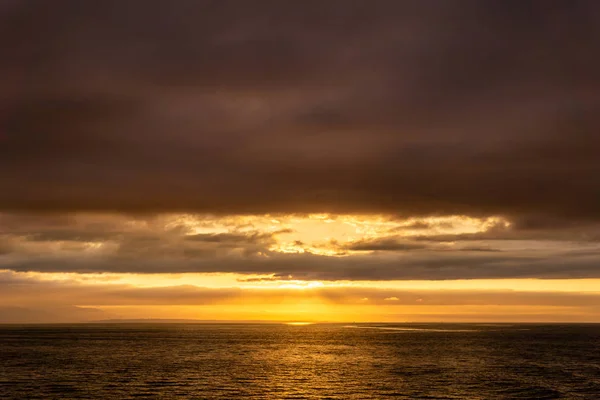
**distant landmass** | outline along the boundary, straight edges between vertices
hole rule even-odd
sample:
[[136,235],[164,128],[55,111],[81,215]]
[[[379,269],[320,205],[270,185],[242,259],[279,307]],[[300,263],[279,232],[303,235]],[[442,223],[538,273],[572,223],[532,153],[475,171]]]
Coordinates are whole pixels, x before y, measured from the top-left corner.
[[43,324],[52,323],[78,323],[113,318],[114,315],[95,308],[85,307],[67,306],[47,308],[32,308],[5,306],[0,306],[0,324],[24,324],[39,323]]

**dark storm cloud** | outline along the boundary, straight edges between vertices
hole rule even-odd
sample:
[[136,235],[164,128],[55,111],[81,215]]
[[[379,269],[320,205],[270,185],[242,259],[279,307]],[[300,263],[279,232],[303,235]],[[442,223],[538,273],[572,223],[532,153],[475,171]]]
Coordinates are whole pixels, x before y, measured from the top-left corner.
[[212,243],[229,243],[233,244],[237,243],[256,244],[266,244],[271,243],[274,235],[294,232],[290,229],[284,229],[271,233],[263,233],[253,232],[248,234],[236,233],[206,234],[197,234],[189,235],[184,238],[188,241],[203,242]]
[[[600,241],[600,226],[596,223],[592,223],[589,221],[562,221],[558,222],[552,221],[539,221],[534,225],[530,225],[527,221],[524,226],[518,218],[515,223],[509,226],[502,224],[498,224],[484,231],[472,233],[442,234],[419,235],[405,236],[396,238],[397,241],[405,241],[408,239],[415,241],[438,242],[463,242],[486,241],[490,242],[499,241],[538,241],[589,242],[593,243]],[[393,238],[389,238],[386,240],[393,240]]]
[[469,252],[500,252],[501,250],[488,247],[479,247],[471,246],[469,247],[465,247],[458,249],[458,251]]
[[345,247],[349,250],[358,251],[404,251],[422,249],[428,247],[422,244],[405,242],[392,239],[384,238],[385,239],[359,241],[351,243]]
[[0,171],[0,209],[87,210],[253,212],[298,211],[392,212],[430,214],[503,214],[509,216],[537,215],[576,220],[600,217],[599,153],[600,77],[600,9],[597,1],[302,1],[104,1],[100,2],[24,0],[5,2],[0,6]]
[[525,252],[463,251],[401,253],[397,255],[374,255],[343,257],[332,257],[304,254],[280,254],[270,253],[267,257],[255,256],[256,250],[230,254],[211,247],[206,248],[182,249],[164,246],[150,247],[127,252],[120,251],[112,255],[79,257],[59,256],[44,254],[34,256],[30,254],[25,257],[15,254],[0,259],[0,269],[20,271],[95,273],[109,272],[114,273],[216,273],[259,274],[270,275],[283,280],[293,279],[334,281],[339,280],[428,280],[518,278],[600,278],[598,264],[600,260],[599,248],[577,251],[563,251],[550,254]]
[[104,232],[100,233],[62,230],[57,231],[49,231],[41,233],[35,233],[28,237],[28,240],[44,242],[65,241],[77,241],[84,242],[103,241],[110,240],[120,235],[120,232]]

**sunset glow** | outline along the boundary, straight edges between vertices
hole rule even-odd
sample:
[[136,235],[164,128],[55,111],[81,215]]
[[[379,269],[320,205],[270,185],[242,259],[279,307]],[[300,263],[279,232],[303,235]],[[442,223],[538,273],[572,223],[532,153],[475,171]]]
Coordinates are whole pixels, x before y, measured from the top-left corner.
[[139,6],[63,3],[52,7],[16,0],[0,5],[0,29],[6,53],[0,61],[0,321],[82,321],[129,318],[307,321],[376,320],[600,320],[600,235],[599,192],[598,87],[592,4],[533,6],[472,4],[425,6],[420,2],[383,2],[379,5],[274,2],[268,5],[178,4],[158,1]]
[[[4,214],[7,228],[1,234],[12,250],[0,256],[0,278],[9,285],[0,294],[0,301],[29,307],[50,306],[72,306],[96,310],[109,318],[157,318],[234,320],[371,321],[438,321],[534,319],[542,321],[569,319],[593,320],[600,314],[600,279],[583,275],[578,279],[569,279],[577,270],[561,273],[543,264],[549,257],[585,260],[600,249],[595,243],[550,237],[543,231],[519,232],[508,219],[500,217],[478,218],[463,216],[413,217],[404,218],[392,215],[284,214],[252,215],[166,214],[147,217],[116,214],[76,213],[53,218],[41,216],[26,224],[10,224],[23,218]],[[541,266],[538,271],[528,276],[521,273],[523,263]],[[36,287],[36,298],[29,297],[29,287]],[[381,276],[381,267],[389,271]]]
[[600,354],[600,0],[443,0],[265,0],[0,0],[0,399],[174,399],[495,399],[598,398]]

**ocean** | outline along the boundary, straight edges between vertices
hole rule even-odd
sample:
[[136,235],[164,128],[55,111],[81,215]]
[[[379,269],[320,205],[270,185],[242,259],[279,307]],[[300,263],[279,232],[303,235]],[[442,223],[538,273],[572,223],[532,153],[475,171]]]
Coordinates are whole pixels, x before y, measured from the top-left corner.
[[600,325],[464,324],[325,324],[303,325],[268,324],[78,324],[74,325],[0,326],[0,399],[315,399],[557,399],[600,399]]

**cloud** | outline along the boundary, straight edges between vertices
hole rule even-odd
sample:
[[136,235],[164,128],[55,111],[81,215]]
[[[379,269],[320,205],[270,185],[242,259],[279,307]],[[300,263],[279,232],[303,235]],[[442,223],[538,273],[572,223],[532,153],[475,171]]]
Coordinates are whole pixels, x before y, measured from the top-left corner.
[[521,251],[513,252],[455,252],[451,251],[403,255],[373,255],[342,257],[334,257],[306,254],[272,254],[268,256],[254,255],[243,252],[221,252],[214,250],[183,251],[178,247],[163,249],[146,249],[132,255],[128,254],[89,255],[78,257],[44,255],[4,256],[0,261],[0,268],[18,271],[98,273],[104,272],[153,274],[158,273],[232,273],[258,275],[272,275],[282,280],[293,279],[330,281],[341,280],[434,280],[457,279],[527,278],[600,278],[598,266],[600,251],[596,249],[584,251],[562,251],[550,253]]
[[573,221],[564,226],[548,226],[524,227],[517,222],[510,225],[499,224],[489,227],[488,229],[476,232],[461,233],[417,234],[399,237],[399,239],[406,241],[406,240],[431,242],[477,242],[486,241],[497,245],[503,241],[559,241],[568,242],[572,241],[583,242],[600,242],[600,226],[596,222],[584,221]]
[[167,212],[188,211],[223,213],[317,212],[325,211],[435,215],[540,215],[579,221],[599,218],[598,151],[600,59],[596,41],[600,27],[598,3],[592,1],[538,2],[525,7],[520,2],[449,2],[432,7],[417,1],[331,1],[241,3],[197,1],[105,1],[92,3],[69,0],[47,1],[11,2],[0,9],[0,45],[4,50],[0,66],[0,206],[2,210]]
[[[420,1],[258,1],[251,4],[227,1],[121,1],[31,0],[0,3],[0,211],[0,320],[79,320],[93,318],[96,312],[72,307],[84,305],[147,307],[214,306],[297,304],[299,300],[318,300],[329,304],[399,310],[411,307],[464,307],[464,311],[503,307],[548,307],[547,312],[598,314],[600,303],[596,294],[502,291],[437,291],[334,287],[274,290],[183,286],[145,287],[110,283],[110,273],[159,280],[162,273],[231,273],[245,286],[275,285],[277,281],[362,281],[524,278],[600,278],[600,191],[599,187],[600,65],[597,38],[600,33],[600,6],[594,1],[536,2],[524,6],[521,2],[448,1],[432,7]],[[310,212],[353,214],[313,219]]]
[[[247,275],[247,279],[316,280],[328,281],[345,280],[371,280],[375,281],[413,279],[431,280],[493,278],[600,278],[600,244],[581,232],[593,232],[597,225],[560,229],[522,229],[491,219],[478,220],[457,217],[451,226],[441,227],[441,223],[430,222],[432,228],[405,232],[398,236],[396,227],[408,225],[407,220],[388,218],[361,219],[347,216],[308,216],[286,215],[246,216],[215,216],[183,214],[132,216],[121,214],[79,214],[59,215],[5,214],[0,216],[0,268],[14,271],[157,274],[162,273],[231,273]],[[462,228],[475,233],[458,233]]]
[[458,249],[458,251],[471,252],[499,252],[503,250],[501,250],[487,247],[480,247],[473,246],[469,247],[463,247]]
[[418,243],[403,242],[392,239],[384,238],[385,239],[367,240],[354,242],[346,246],[347,250],[360,251],[406,251],[424,249],[428,246]]
[[219,234],[195,234],[186,236],[185,240],[191,241],[213,243],[261,243],[270,242],[274,235],[289,233],[293,233],[293,230],[289,229],[284,229],[269,233],[254,232],[242,234],[223,233]]

